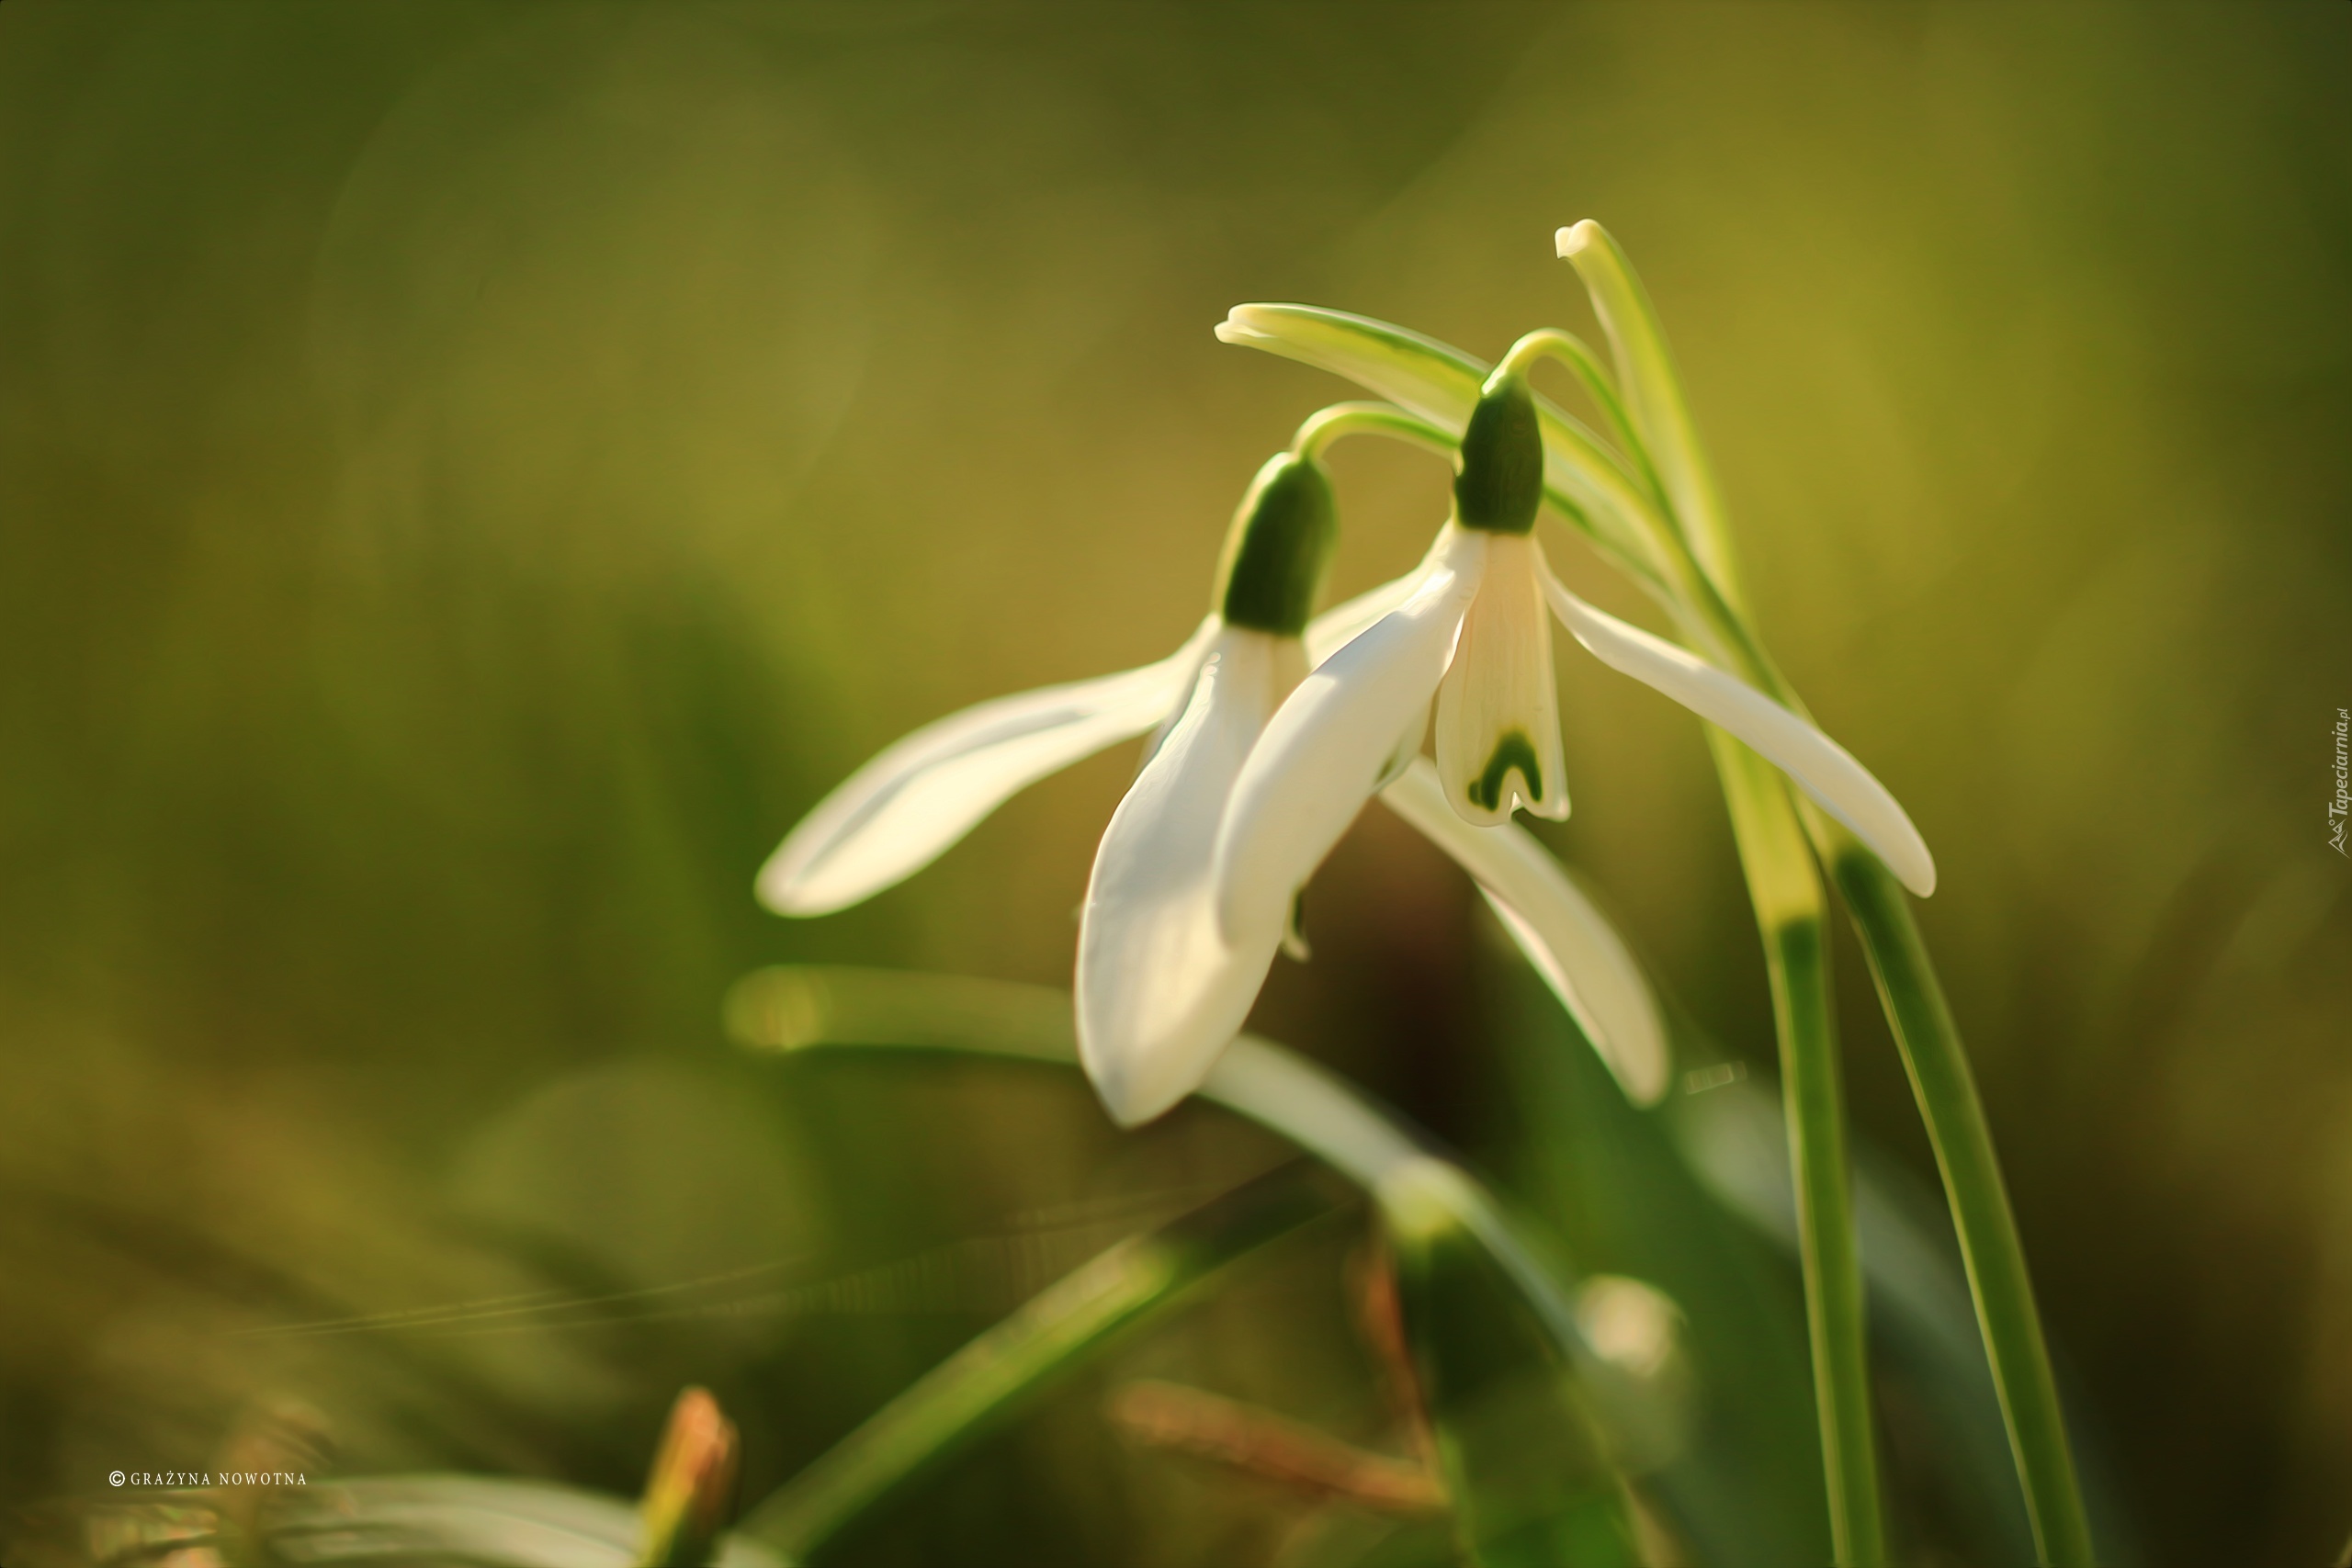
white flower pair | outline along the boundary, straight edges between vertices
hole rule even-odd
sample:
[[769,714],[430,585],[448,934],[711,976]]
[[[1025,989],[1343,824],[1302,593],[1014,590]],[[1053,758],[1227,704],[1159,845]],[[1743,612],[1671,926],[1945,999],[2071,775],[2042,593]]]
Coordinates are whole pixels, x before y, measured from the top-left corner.
[[[1195,1088],[1240,1027],[1292,923],[1302,886],[1374,793],[1473,874],[1497,912],[1637,1101],[1664,1092],[1668,1060],[1653,996],[1622,942],[1533,837],[1510,822],[1516,807],[1557,819],[1567,814],[1549,626],[1554,612],[1594,655],[1728,729],[1777,764],[1922,894],[1933,888],[1933,863],[1902,809],[1859,763],[1809,723],[1709,664],[1577,599],[1553,577],[1531,532],[1544,493],[1541,433],[1522,368],[1509,359],[1489,378],[1461,437],[1453,514],[1415,571],[1309,622],[1337,527],[1330,486],[1309,442],[1268,462],[1238,510],[1227,548],[1216,608],[1176,654],[1147,668],[989,702],[921,729],[872,760],[811,811],[761,871],[759,896],[781,914],[817,915],[849,906],[921,869],[1012,793],[1118,740],[1158,727],[1155,746],[1102,837],[1082,914],[1075,987],[1081,1059],[1112,1116],[1129,1126],[1159,1115]],[[1419,756],[1435,696],[1434,763]],[[1388,410],[1369,423],[1418,423]]]

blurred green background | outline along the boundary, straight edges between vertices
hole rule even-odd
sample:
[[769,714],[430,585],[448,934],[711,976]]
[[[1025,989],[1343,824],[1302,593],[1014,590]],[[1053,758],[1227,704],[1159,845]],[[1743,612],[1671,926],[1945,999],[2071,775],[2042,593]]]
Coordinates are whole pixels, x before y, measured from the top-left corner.
[[[789,958],[896,964],[1064,984],[1090,852],[1133,763],[1124,747],[1021,796],[929,873],[850,914],[793,925],[753,907],[751,874],[798,813],[882,743],[981,696],[1157,659],[1199,617],[1226,518],[1252,471],[1340,382],[1211,339],[1233,302],[1299,299],[1391,318],[1489,356],[1537,323],[1594,331],[1552,230],[1594,216],[1628,247],[1667,320],[1734,513],[1765,634],[1822,720],[1906,801],[1944,874],[1922,916],[1973,1047],[2085,1441],[2130,1549],[2150,1562],[2325,1561],[2352,1524],[2352,899],[2324,832],[2335,713],[2352,699],[2352,141],[2343,117],[2352,15],[2343,5],[988,6],[38,5],[0,7],[0,1500],[95,1490],[107,1469],[198,1468],[249,1400],[290,1392],[326,1413],[350,1472],[442,1466],[552,1475],[632,1493],[675,1387],[707,1381],[742,1424],[754,1497],[950,1348],[1124,1228],[1263,1168],[1273,1141],[1200,1109],[1121,1138],[1074,1079],[974,1066],[751,1061],[723,1039],[719,998],[744,970]],[[1634,1122],[1582,1063],[1552,1120],[1523,1075],[1565,1053],[1447,863],[1375,810],[1315,884],[1312,964],[1278,966],[1257,1023],[1359,1077],[1541,1204],[1585,1266],[1648,1276],[1757,1343],[1714,1371],[1715,1414],[1735,1463],[1786,1470],[1790,1540],[1816,1532],[1793,1269],[1720,1211],[1710,1219],[1749,1273],[1679,1264],[1605,1149]],[[1137,1371],[1193,1381],[1374,1442],[1380,1404],[1345,1328],[1345,1236],[1323,1233],[976,1453],[849,1553],[870,1562],[1266,1562],[1292,1526],[1284,1498],[1103,1439],[1102,1390]],[[1755,934],[1696,725],[1561,642],[1574,819],[1557,833],[1702,1036],[1763,1068],[1772,1042]],[[1409,564],[1443,513],[1439,465],[1356,442],[1340,451],[1345,592]],[[1933,1181],[1902,1076],[1851,948],[1840,952],[1852,1109],[1890,1170]],[[1886,1415],[1913,1560],[1965,1557],[1933,1502],[1938,1432]],[[806,1291],[942,1247],[987,1261],[958,1293]],[[1569,578],[1623,614],[1643,606],[1555,534]]]

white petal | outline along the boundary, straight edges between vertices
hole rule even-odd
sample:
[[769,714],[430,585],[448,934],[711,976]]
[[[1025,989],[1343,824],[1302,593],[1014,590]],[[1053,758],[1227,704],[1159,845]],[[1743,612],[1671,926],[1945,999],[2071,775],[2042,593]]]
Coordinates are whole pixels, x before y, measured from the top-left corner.
[[1933,858],[1917,829],[1891,793],[1839,745],[1810,723],[1747,684],[1675,645],[1591,606],[1548,575],[1544,585],[1554,608],[1581,644],[1604,662],[1656,689],[1732,734],[1780,768],[1825,810],[1860,837],[1914,894],[1930,896],[1938,881]]
[[1499,534],[1491,538],[1478,592],[1464,618],[1461,638],[1437,696],[1435,754],[1447,801],[1467,821],[1486,827],[1502,823],[1521,805],[1535,815],[1559,820],[1568,814],[1548,614],[1544,608],[1540,547],[1530,537]]
[[1306,629],[1305,639],[1310,667],[1318,665],[1347,643],[1411,598],[1432,570],[1438,570],[1450,545],[1450,531],[1442,529],[1422,560],[1408,572],[1347,601],[1316,617]]
[[1197,1086],[1245,1021],[1281,938],[1229,946],[1217,928],[1211,898],[1210,861],[1228,792],[1268,718],[1305,671],[1305,656],[1296,639],[1228,627],[1214,642],[1183,712],[1114,813],[1097,852],[1082,916],[1076,976],[1076,1007],[1080,1060],[1114,1119],[1129,1127],[1160,1114]]
[[1382,584],[1317,616],[1306,628],[1305,640],[1310,665],[1317,665],[1409,599],[1419,585],[1424,573],[1418,570]]
[[1219,621],[1212,615],[1175,655],[1147,667],[987,701],[926,726],[883,750],[840,784],[797,826],[760,871],[756,886],[761,902],[780,914],[814,917],[849,907],[919,871],[1020,789],[1120,740],[1150,729],[1181,703]]
[[1504,924],[1611,1069],[1629,1099],[1638,1104],[1655,1103],[1668,1088],[1670,1055],[1654,992],[1619,935],[1535,837],[1513,824],[1484,829],[1465,822],[1452,809],[1434,764],[1421,758],[1382,793],[1383,801],[1470,873]]
[[1381,779],[1400,737],[1424,708],[1446,668],[1466,604],[1476,592],[1487,538],[1447,526],[1439,559],[1406,603],[1323,661],[1278,711],[1238,778],[1216,850],[1217,919],[1228,941],[1256,942],[1279,927],[1296,893],[1345,830]]

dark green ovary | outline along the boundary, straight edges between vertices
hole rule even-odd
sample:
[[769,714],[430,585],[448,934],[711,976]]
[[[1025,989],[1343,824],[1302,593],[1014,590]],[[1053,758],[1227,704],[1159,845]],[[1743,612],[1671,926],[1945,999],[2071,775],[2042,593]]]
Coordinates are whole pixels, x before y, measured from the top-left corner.
[[1512,728],[1499,739],[1482,773],[1469,783],[1467,793],[1471,802],[1490,812],[1498,809],[1506,779],[1514,768],[1521,773],[1530,798],[1541,799],[1544,788],[1541,768],[1532,743],[1523,731]]

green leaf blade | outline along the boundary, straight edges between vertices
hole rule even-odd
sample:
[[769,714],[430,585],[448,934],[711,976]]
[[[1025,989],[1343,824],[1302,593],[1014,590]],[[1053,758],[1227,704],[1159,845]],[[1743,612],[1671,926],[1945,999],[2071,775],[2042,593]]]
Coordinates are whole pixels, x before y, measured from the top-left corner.
[[1334,1198],[1311,1167],[1281,1167],[1162,1226],[1114,1245],[1053,1285],[933,1369],[763,1503],[741,1528],[795,1561],[805,1561],[876,1507],[1127,1335],[1167,1314],[1227,1266],[1334,1210]]

